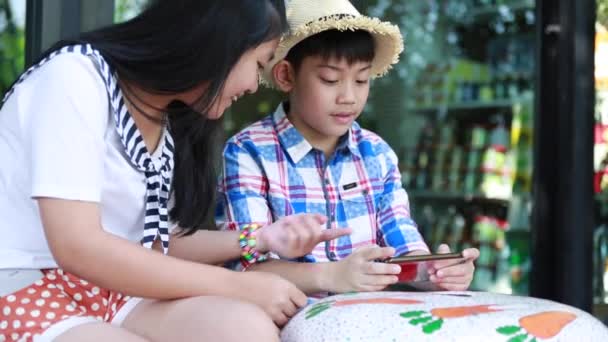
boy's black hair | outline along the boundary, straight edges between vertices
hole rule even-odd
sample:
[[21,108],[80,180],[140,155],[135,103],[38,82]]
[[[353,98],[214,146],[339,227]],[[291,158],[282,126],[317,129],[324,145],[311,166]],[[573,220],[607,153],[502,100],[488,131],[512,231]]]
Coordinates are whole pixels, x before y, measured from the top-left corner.
[[100,52],[111,67],[119,76],[154,94],[177,94],[191,89],[205,82],[209,84],[193,107],[175,100],[166,109],[169,115],[170,129],[175,141],[175,164],[172,188],[173,207],[170,213],[171,219],[184,229],[183,234],[192,234],[210,220],[216,188],[217,137],[223,128],[221,120],[208,120],[206,114],[213,102],[219,95],[231,70],[245,52],[263,43],[279,37],[287,28],[284,0],[155,0],[141,14],[129,21],[82,34],[76,38],[60,41],[43,53],[35,64],[53,52],[67,45],[89,43]]
[[334,58],[339,59],[345,59],[350,64],[357,62],[370,62],[374,59],[375,53],[375,43],[373,37],[368,31],[362,30],[357,30],[353,31],[349,30],[342,31],[335,29],[331,29],[314,35],[309,37],[292,47],[285,58],[294,68],[297,73],[305,57],[318,56],[326,60]]

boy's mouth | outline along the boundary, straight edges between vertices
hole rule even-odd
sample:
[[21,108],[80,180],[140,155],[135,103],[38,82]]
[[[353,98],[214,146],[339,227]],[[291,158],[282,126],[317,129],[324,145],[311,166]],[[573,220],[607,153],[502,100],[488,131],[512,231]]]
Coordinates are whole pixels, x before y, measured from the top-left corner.
[[355,115],[354,113],[335,113],[330,115],[337,121],[342,124],[346,124],[351,122],[354,119]]

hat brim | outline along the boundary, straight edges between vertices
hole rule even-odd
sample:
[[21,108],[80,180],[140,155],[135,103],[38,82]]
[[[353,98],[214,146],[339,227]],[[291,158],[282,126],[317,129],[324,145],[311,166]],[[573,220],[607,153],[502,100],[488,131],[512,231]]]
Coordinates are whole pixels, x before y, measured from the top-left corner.
[[260,80],[263,85],[274,87],[274,80],[272,76],[272,70],[278,62],[285,58],[291,48],[303,40],[311,36],[328,30],[335,29],[342,31],[347,31],[364,30],[369,32],[375,40],[375,54],[370,71],[372,79],[385,75],[399,60],[399,56],[404,48],[403,38],[398,27],[390,23],[381,21],[376,18],[372,18],[365,16],[359,16],[350,18],[327,18],[306,24],[299,27],[282,38],[275,52],[274,58],[267,64]]

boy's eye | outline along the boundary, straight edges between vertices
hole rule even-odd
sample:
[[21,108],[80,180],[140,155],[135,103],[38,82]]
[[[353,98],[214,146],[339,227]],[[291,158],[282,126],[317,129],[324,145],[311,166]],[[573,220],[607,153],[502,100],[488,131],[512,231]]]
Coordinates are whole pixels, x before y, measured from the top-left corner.
[[329,84],[335,84],[339,81],[337,80],[335,80],[323,78],[321,77],[322,82]]
[[359,84],[366,84],[370,81],[367,79],[363,80],[357,80],[356,82]]

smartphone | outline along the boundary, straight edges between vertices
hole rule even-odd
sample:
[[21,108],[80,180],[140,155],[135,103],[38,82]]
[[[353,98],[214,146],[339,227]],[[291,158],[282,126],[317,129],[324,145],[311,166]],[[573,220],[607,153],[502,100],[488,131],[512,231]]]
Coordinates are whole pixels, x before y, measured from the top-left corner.
[[462,259],[463,257],[462,253],[445,253],[443,254],[431,254],[423,255],[401,256],[395,257],[387,259],[385,262],[395,264],[410,263],[414,262],[431,261],[453,259]]
[[446,253],[444,254],[434,254],[396,257],[385,260],[386,263],[397,264],[401,265],[401,271],[398,277],[400,283],[424,282],[429,281],[428,269],[427,262],[431,261],[455,259],[463,259],[462,253]]

